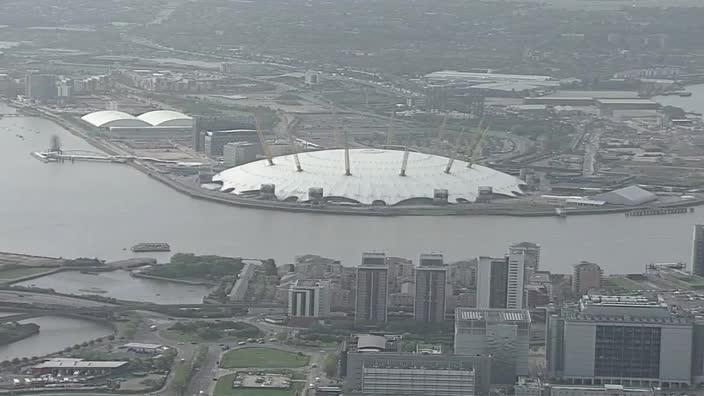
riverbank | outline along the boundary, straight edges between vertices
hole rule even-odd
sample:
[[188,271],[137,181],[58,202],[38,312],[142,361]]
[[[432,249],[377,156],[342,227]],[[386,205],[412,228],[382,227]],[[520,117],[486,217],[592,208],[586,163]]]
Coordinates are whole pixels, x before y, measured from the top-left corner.
[[[308,206],[301,204],[243,198],[235,195],[206,190],[188,181],[172,178],[146,163],[138,160],[130,160],[127,164],[167,186],[192,198],[233,206],[249,208],[313,214],[344,215],[384,217],[411,216],[500,216],[523,217],[563,217],[568,216],[623,213],[638,209],[682,207],[691,207],[704,205],[704,198],[682,202],[632,207],[585,207],[563,208],[551,205],[539,205],[517,201],[503,204],[492,203],[484,204],[455,204],[432,206],[398,207],[351,207],[338,205],[316,206]],[[110,155],[130,155],[107,142],[89,135],[85,130],[47,109],[37,108],[28,109],[16,103],[12,103],[19,111],[51,120],[96,148]]]
[[204,286],[211,287],[216,285],[216,283],[204,281],[191,281],[183,279],[175,278],[165,277],[154,275],[147,274],[140,272],[130,272],[131,276],[135,277],[167,282],[178,283],[187,285],[200,286]]
[[20,323],[10,323],[6,324],[0,325],[0,345],[6,345],[27,338],[40,332],[40,326],[34,323],[18,324]]

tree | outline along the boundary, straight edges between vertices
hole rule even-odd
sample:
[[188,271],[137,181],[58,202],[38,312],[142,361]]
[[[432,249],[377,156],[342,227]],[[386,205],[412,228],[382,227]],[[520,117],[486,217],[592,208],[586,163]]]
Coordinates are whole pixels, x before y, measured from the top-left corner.
[[327,376],[330,377],[335,377],[337,374],[337,358],[335,354],[328,354],[325,359],[324,364],[324,370]]
[[273,259],[267,259],[263,261],[263,267],[265,271],[266,275],[277,275],[278,273],[275,262]]

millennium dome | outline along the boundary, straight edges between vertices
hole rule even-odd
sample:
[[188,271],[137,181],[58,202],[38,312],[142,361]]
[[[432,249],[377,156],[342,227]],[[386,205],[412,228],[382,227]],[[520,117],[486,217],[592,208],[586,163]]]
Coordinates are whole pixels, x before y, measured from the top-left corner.
[[433,198],[437,190],[446,190],[448,203],[465,202],[475,202],[481,188],[494,194],[509,197],[521,196],[521,186],[525,183],[518,178],[474,163],[470,168],[465,161],[455,160],[449,172],[445,172],[449,161],[447,157],[415,152],[407,152],[405,172],[402,172],[406,151],[382,149],[349,149],[349,174],[347,174],[344,148],[297,153],[302,170],[297,169],[294,155],[286,155],[273,158],[273,166],[265,159],[227,169],[215,175],[213,181],[222,183],[221,191],[243,194],[259,191],[263,185],[273,185],[276,199],[304,201],[310,200],[309,193],[314,190],[321,191],[324,199],[371,205],[371,204],[394,205],[416,203]]

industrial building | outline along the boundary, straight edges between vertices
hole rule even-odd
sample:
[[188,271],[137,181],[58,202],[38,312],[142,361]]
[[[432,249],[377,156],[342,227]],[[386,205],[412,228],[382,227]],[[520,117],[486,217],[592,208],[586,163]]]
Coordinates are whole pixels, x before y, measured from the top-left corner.
[[[478,198],[480,188],[490,189],[492,194],[510,197],[521,195],[524,182],[516,177],[474,163],[471,168],[467,162],[456,160],[451,163],[449,158],[423,153],[376,149],[334,149],[300,153],[273,158],[273,165],[266,159],[253,162],[220,172],[212,180],[222,182],[222,190],[238,194],[260,190],[262,185],[273,185],[276,199],[306,201],[314,199],[310,196],[312,189],[321,193],[324,200],[370,205],[439,204],[473,202]],[[209,143],[214,137],[206,135],[206,150],[211,155],[222,155],[222,149],[217,149],[210,142],[211,149],[207,149]]]
[[[490,356],[431,353],[427,354],[392,351],[386,347],[387,341],[383,336],[360,336],[357,343],[347,344],[341,357],[340,373],[344,380],[344,394],[375,396],[399,395],[418,396],[430,395],[443,396],[458,396],[487,395],[490,387]],[[376,343],[370,340],[376,338]]]
[[508,273],[509,269],[508,257],[495,258],[487,257],[477,257],[476,282],[476,308],[506,308],[507,300]]
[[443,261],[443,256],[439,254],[424,254],[420,256],[419,266],[416,270],[415,284],[414,317],[416,321],[429,322],[440,322],[445,320],[447,292],[447,267]]
[[691,368],[693,349],[693,319],[671,311],[667,305],[657,300],[639,296],[611,296],[589,295],[581,298],[577,306],[563,308],[560,314],[549,315],[546,327],[546,351],[548,376],[559,381],[580,385],[592,385],[615,384],[628,386],[677,388],[690,386],[691,381]]
[[72,376],[77,372],[84,376],[99,375],[108,375],[126,367],[128,363],[127,361],[89,361],[81,359],[69,358],[53,358],[38,364],[31,367],[31,370],[34,375],[39,375],[50,374],[54,376],[60,375],[65,376]]
[[388,295],[388,268],[385,262],[385,254],[381,253],[363,253],[362,258],[362,263],[357,269],[355,312],[355,323],[385,323],[387,319]]
[[193,121],[191,117],[175,111],[159,110],[148,112],[136,117],[124,112],[113,110],[102,110],[85,115],[80,119],[94,129],[97,133],[113,139],[134,139],[138,140],[151,139],[167,139],[177,138],[190,140],[193,132]]
[[331,286],[329,281],[317,280],[298,280],[289,288],[288,305],[288,315],[292,317],[310,317],[319,318],[328,316],[330,313],[331,297],[330,299]]
[[601,289],[603,272],[599,265],[590,262],[582,261],[574,266],[572,281],[572,290],[575,295],[580,296],[587,294],[589,291]]
[[260,145],[254,143],[244,142],[232,142],[230,143],[226,143],[223,147],[223,162],[225,166],[237,166],[255,161],[261,152]]
[[518,376],[529,376],[529,345],[531,320],[529,311],[518,309],[499,309],[457,308],[455,314],[454,353],[462,355],[491,355],[491,384],[514,385]]
[[590,200],[594,200],[603,201],[611,205],[636,206],[651,202],[657,199],[656,195],[635,185],[630,186],[604,193],[589,197]]
[[247,129],[237,129],[234,130],[207,131],[204,135],[204,152],[210,157],[218,157],[223,155],[224,146],[229,143],[238,142],[250,142],[248,143],[258,142],[257,130]]

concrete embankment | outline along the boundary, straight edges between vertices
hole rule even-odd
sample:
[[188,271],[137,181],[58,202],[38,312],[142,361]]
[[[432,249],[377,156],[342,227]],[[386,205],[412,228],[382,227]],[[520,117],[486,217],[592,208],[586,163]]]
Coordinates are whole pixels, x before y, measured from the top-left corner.
[[138,272],[130,272],[131,276],[135,277],[155,280],[167,282],[177,283],[190,285],[201,286],[210,286],[210,287],[215,285],[215,283],[206,281],[191,281],[182,279],[165,277],[147,274],[142,273]]

